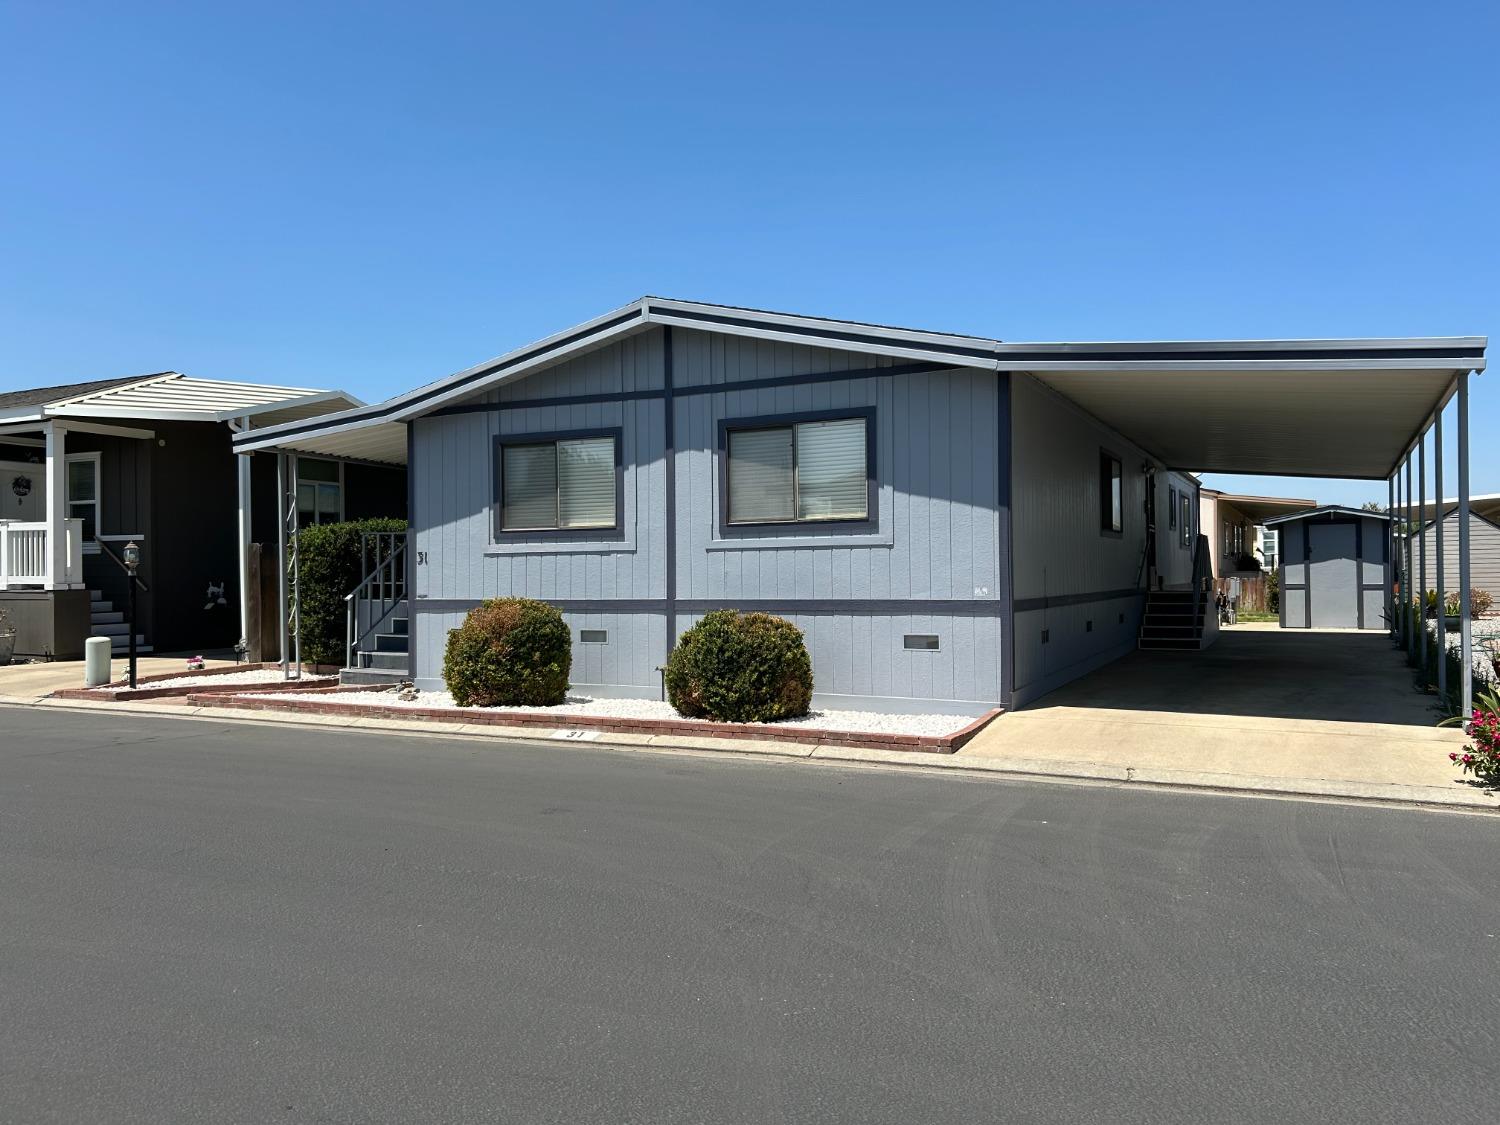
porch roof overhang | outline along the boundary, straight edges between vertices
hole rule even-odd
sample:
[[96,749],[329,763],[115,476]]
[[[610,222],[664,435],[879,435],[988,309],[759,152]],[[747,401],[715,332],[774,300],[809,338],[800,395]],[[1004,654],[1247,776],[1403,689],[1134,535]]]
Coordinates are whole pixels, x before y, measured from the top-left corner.
[[646,297],[613,312],[387,401],[237,435],[234,447],[241,452],[268,449],[405,464],[408,422],[653,325],[672,326],[960,367],[1028,373],[1062,394],[1172,468],[1208,472],[1384,479],[1451,394],[1457,373],[1484,369],[1485,337],[1114,343],[1021,343],[650,297]]

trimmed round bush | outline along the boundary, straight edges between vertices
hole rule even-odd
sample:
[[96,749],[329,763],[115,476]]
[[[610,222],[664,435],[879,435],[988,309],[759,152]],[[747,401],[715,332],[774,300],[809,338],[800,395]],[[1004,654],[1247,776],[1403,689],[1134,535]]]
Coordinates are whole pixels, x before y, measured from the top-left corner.
[[462,626],[449,632],[443,667],[444,681],[457,706],[555,706],[564,702],[571,669],[571,633],[558,609],[542,601],[510,598],[486,600],[467,614]]
[[729,722],[774,722],[807,714],[813,689],[812,665],[800,630],[784,619],[768,614],[723,610],[710,613],[682,634],[665,667],[665,681],[669,701],[682,716]]

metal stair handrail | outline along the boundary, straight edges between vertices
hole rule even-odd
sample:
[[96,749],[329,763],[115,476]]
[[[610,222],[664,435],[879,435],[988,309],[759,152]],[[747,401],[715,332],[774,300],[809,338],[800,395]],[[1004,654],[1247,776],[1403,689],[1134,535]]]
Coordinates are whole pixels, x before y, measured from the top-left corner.
[[[405,561],[407,537],[404,532],[364,532],[361,536],[361,568],[364,576],[358,586],[346,596],[346,667],[355,668],[355,654],[407,598]],[[360,600],[378,603],[380,612],[372,615],[368,627],[357,633],[357,607]]]
[[1192,583],[1193,587],[1193,617],[1194,629],[1201,635],[1201,628],[1198,624],[1206,585],[1209,580],[1209,545],[1207,535],[1199,534],[1196,538],[1193,557]]

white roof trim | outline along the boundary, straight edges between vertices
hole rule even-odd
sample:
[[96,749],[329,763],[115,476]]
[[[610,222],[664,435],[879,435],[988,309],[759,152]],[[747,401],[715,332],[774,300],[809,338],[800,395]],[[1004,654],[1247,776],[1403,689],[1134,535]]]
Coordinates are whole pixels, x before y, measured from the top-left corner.
[[1176,341],[1109,343],[1007,343],[989,338],[915,330],[647,296],[594,319],[448,377],[377,404],[268,427],[237,437],[234,448],[241,451],[291,445],[376,426],[403,423],[553,364],[580,350],[590,349],[657,324],[985,370],[1084,374],[1117,373],[1121,375],[1201,372],[1222,374],[1227,380],[1246,373],[1379,372],[1450,372],[1484,369],[1485,336],[1388,339]]

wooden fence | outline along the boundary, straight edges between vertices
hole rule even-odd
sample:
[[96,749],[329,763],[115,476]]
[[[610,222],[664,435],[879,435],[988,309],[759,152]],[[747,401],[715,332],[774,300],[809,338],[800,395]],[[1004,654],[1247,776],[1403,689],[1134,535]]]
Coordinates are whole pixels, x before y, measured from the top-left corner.
[[[1239,582],[1240,595],[1239,606],[1241,610],[1260,612],[1275,612],[1267,607],[1267,575],[1262,572],[1258,574],[1241,575],[1235,576]],[[1231,578],[1219,578],[1214,580],[1216,593],[1228,593],[1231,587]]]

